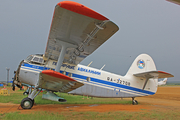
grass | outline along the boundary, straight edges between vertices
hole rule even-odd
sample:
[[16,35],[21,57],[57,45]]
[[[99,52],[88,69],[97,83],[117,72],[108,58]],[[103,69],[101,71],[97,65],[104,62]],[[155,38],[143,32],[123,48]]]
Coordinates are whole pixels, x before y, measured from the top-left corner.
[[22,93],[11,93],[10,96],[4,96],[0,95],[0,102],[3,103],[12,103],[19,104],[20,102],[25,96],[22,95]]
[[87,100],[87,96],[82,97],[84,96],[74,95],[69,95],[65,93],[60,93],[62,94],[57,93],[57,95],[61,97],[66,99],[68,101],[66,102],[62,102],[62,103],[46,100],[41,98],[43,97],[40,95],[39,95],[35,98],[36,104],[120,104],[118,103],[123,104],[131,104],[131,101],[123,100],[118,99],[120,98],[115,99],[117,98],[111,99],[113,98],[100,98],[92,97],[94,98],[88,97],[88,98]]
[[[59,96],[67,100],[67,102],[60,102],[52,101],[44,99],[42,99],[42,94],[45,94],[45,92],[41,93],[35,98],[35,103],[38,104],[130,104],[133,102],[125,100],[121,100],[120,98],[99,98],[93,97],[93,99],[90,98],[92,97],[88,97],[88,98],[87,100],[87,96],[74,95],[69,94],[69,95],[66,93],[55,93]],[[23,93],[25,91],[18,90],[18,92],[13,92],[15,93],[11,92],[10,95],[11,96],[4,96],[0,95],[0,102],[3,103],[9,103],[20,104],[21,100],[26,97],[28,96],[24,96]]]
[[15,112],[11,113],[7,113],[3,118],[2,116],[3,120],[25,120],[23,119],[30,120],[57,120],[57,118],[59,118],[63,120],[64,118],[64,116],[60,114],[56,113],[56,114],[45,112],[39,112],[32,114],[34,113],[28,114],[21,114],[18,112]]
[[[80,119],[86,120],[90,120],[94,119],[99,120],[110,120],[108,119],[117,120],[134,120],[132,119],[139,120],[167,120],[176,119],[180,119],[180,115],[178,111],[175,112],[173,111],[164,112],[160,111],[151,111],[133,112],[126,112],[122,111],[112,112],[105,112],[101,113],[97,112],[70,112],[54,113],[43,111],[44,112],[40,112],[28,114],[20,114],[19,112],[7,113],[5,116],[1,116],[0,119],[7,120],[17,120],[21,119],[32,120],[32,119],[37,120],[35,119],[42,120],[58,120],[56,119],[65,120],[73,119],[76,120],[82,120]],[[30,116],[32,117],[29,117]]]
[[[108,119],[117,120],[153,120],[165,120],[180,119],[179,109],[175,110],[170,109],[162,110],[155,109],[151,110],[142,109],[141,111],[137,112],[122,111],[110,112],[90,112],[84,111],[86,112],[80,112],[70,111],[58,113],[54,112],[40,111],[42,112],[32,112],[28,114],[23,114],[19,112],[11,112],[3,114],[0,113],[0,120],[17,120],[21,119],[32,120],[32,119],[37,120],[58,120],[56,119],[65,120],[73,119],[76,120],[82,120],[80,119],[86,120],[90,120],[94,119],[99,120],[110,120]],[[35,103],[38,104],[117,104],[131,104],[131,101],[122,100],[118,99],[106,98],[95,98],[91,99],[90,97],[88,100],[86,96],[83,97],[86,98],[82,100],[83,96],[72,95],[64,94],[66,93],[61,94],[57,94],[64,98],[68,101],[65,103],[61,103],[48,100],[45,100],[41,98],[43,93],[40,93],[35,99]],[[14,93],[12,92],[10,96],[0,96],[0,102],[3,103],[12,103],[19,104],[23,98],[27,97],[21,94],[24,92],[19,90],[19,91]]]

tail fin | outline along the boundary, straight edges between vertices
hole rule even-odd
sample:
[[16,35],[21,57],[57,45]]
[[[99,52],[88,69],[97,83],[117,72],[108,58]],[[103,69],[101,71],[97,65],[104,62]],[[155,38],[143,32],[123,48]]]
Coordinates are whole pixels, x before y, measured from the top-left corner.
[[135,74],[145,72],[152,71],[156,71],[156,67],[154,62],[153,60],[149,55],[145,54],[140,54],[134,61],[128,71],[126,75],[126,76]]
[[[134,85],[135,86],[142,89],[143,90],[152,90],[150,91],[155,92],[157,91],[158,79],[161,78],[165,78],[174,77],[174,76],[168,73],[162,71],[158,71],[157,72],[156,67],[153,60],[149,55],[145,54],[142,54],[140,55],[135,59],[126,75],[125,76],[126,78],[133,79],[134,82],[135,80]],[[136,82],[137,82],[139,84],[136,84]]]

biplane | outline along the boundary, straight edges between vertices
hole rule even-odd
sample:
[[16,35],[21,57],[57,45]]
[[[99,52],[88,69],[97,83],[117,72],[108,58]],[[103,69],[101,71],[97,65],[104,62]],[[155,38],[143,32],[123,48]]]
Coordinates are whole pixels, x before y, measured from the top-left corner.
[[166,85],[167,79],[168,78],[164,78],[164,79],[158,82],[158,84],[159,86],[164,85]]
[[61,102],[65,102],[67,99],[60,97],[55,94],[56,92],[90,96],[94,97],[125,98],[129,97],[132,98],[132,104],[139,104],[134,98],[139,96],[143,96],[152,95],[156,93],[158,85],[158,79],[163,78],[174,77],[170,74],[162,71],[157,71],[153,59],[149,55],[145,54],[141,54],[135,59],[126,75],[122,76],[87,66],[81,65],[81,61],[91,54],[114,34],[119,30],[118,26],[107,18],[93,10],[81,4],[71,1],[63,1],[58,3],[55,7],[54,13],[50,30],[46,48],[44,54],[39,54],[29,55],[25,60],[21,61],[15,74],[13,82],[13,90],[15,90],[15,86],[20,88],[24,85],[35,86],[28,91],[28,97],[24,98],[21,102],[21,107],[24,109],[31,109],[34,103],[34,99],[39,93],[42,89],[48,92],[42,96],[42,98],[55,101]]

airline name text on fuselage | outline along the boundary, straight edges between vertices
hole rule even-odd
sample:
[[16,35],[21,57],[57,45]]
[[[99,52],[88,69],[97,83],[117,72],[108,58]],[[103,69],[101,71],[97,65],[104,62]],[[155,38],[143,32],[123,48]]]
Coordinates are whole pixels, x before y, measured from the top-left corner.
[[[75,66],[67,65],[68,64],[63,64],[60,66],[64,67],[68,67],[66,68],[73,69],[74,71]],[[52,65],[56,65],[57,63],[58,62],[53,62]]]
[[78,70],[84,72],[90,73],[98,75],[101,75],[101,72],[100,72],[93,70],[80,67],[78,67]]

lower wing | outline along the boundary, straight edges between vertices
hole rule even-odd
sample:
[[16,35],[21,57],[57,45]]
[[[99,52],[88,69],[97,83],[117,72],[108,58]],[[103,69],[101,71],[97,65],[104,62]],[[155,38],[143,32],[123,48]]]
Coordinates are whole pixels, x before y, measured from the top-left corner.
[[85,84],[83,84],[73,79],[72,78],[58,72],[51,70],[44,70],[40,73],[39,82],[39,87],[52,91],[67,92],[71,91],[77,88]]

